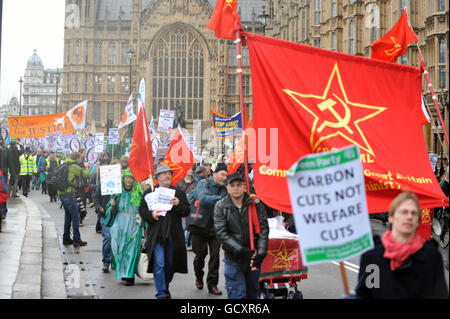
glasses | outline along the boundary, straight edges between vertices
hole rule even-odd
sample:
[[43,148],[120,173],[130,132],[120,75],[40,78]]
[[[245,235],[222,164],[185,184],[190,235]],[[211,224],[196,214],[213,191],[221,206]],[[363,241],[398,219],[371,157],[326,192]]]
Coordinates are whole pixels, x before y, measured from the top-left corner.
[[398,213],[403,216],[408,216],[406,215],[410,214],[414,217],[418,217],[419,216],[419,212],[415,210],[411,210],[403,209],[401,210],[399,210]]

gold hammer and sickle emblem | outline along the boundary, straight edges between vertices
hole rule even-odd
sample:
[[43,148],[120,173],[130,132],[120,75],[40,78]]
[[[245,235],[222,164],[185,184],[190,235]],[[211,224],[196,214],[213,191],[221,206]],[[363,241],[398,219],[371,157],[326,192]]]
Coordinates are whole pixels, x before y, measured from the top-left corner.
[[319,110],[323,112],[323,111],[327,110],[331,112],[337,120],[337,122],[332,122],[325,120],[318,129],[319,134],[326,126],[334,128],[345,128],[350,134],[354,134],[352,130],[348,125],[350,121],[351,113],[347,104],[335,94],[332,95],[341,103],[345,110],[345,115],[343,119],[334,109],[334,105],[338,103],[330,98],[323,102],[318,105]]
[[224,10],[229,7],[232,8],[235,1],[236,0],[225,0],[225,4],[223,8],[223,10]]
[[388,55],[393,55],[400,51],[402,47],[400,43],[399,45],[397,38],[390,36],[390,38],[393,43],[394,47],[388,50],[385,50],[385,53]]

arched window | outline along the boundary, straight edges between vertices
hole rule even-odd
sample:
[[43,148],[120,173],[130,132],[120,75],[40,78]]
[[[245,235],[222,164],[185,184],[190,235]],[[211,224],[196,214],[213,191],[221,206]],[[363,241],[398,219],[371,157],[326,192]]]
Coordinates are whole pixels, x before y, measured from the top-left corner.
[[204,81],[205,59],[203,49],[199,41],[198,37],[188,30],[181,26],[176,26],[164,32],[156,41],[153,47],[151,54],[153,61],[152,84],[152,114],[154,118],[158,118],[160,109],[175,110],[178,105],[184,106],[186,119],[202,119],[203,115],[204,91]]

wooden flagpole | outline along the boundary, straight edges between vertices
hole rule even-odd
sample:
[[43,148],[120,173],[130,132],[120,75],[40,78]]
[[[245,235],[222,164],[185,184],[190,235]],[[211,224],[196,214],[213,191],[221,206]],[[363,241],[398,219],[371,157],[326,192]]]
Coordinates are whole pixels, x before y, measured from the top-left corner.
[[344,264],[343,262],[339,262],[341,274],[344,287],[345,294],[348,296],[349,295],[350,295],[349,287]]
[[[429,70],[424,61],[422,55],[421,50],[417,42],[416,43],[419,53],[419,58],[421,62],[421,66],[423,67],[425,77],[428,83],[428,87],[431,94],[438,117],[442,127],[447,144],[447,148],[448,150],[449,142],[449,138],[448,134],[438,103],[431,81],[429,77]],[[430,112],[430,116],[432,116],[431,114]]]
[[[247,147],[245,137],[245,132],[244,128],[246,127],[245,122],[244,100],[243,93],[243,84],[242,61],[242,45],[241,41],[240,30],[238,29],[236,33],[236,38],[235,42],[237,46],[237,57],[236,55],[238,65],[239,85],[240,101],[241,117],[242,129],[242,133],[244,153],[244,167],[246,187],[246,191],[250,196],[250,184],[248,166],[248,160]],[[254,236],[253,228],[252,215],[249,210],[248,216],[249,222],[250,247],[253,251],[255,249]]]

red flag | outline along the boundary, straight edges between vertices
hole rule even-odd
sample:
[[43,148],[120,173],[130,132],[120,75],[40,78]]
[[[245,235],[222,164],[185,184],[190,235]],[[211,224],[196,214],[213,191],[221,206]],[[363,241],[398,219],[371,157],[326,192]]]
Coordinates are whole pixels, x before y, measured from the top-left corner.
[[407,16],[407,12],[406,7],[403,13],[399,20],[389,32],[380,39],[373,42],[372,46],[372,58],[375,59],[382,60],[390,62],[395,62],[398,57],[404,55],[406,51],[407,47],[411,42],[418,41],[418,38],[414,32],[411,28],[408,23]]
[[173,172],[172,180],[171,181],[171,185],[174,186],[183,179],[189,169],[195,164],[195,160],[194,155],[190,149],[188,144],[185,139],[182,133],[180,128],[178,127],[174,134],[170,145],[164,158],[163,163],[169,167]]
[[[417,194],[423,209],[448,205],[448,199],[443,193],[430,165],[422,128],[421,91],[421,75],[419,69],[409,66],[391,64],[366,58],[320,49],[270,38],[250,33],[247,37],[250,55],[253,90],[254,112],[254,124],[257,134],[257,157],[254,167],[254,182],[258,197],[270,207],[286,212],[292,212],[286,178],[286,172],[300,157],[310,153],[317,153],[354,144],[359,145],[363,165],[368,206],[370,213],[389,211],[390,202],[402,191],[408,190]],[[272,133],[269,128],[278,129]]]
[[152,145],[149,132],[145,112],[145,110],[142,106],[139,110],[138,116],[136,121],[136,125],[134,130],[129,159],[129,166],[135,178],[139,182],[148,178],[150,174],[154,175],[154,167],[153,160]]
[[234,34],[233,30],[242,29],[239,16],[237,12],[237,0],[217,0],[215,7],[207,28],[214,31],[217,38],[228,39],[235,39],[236,35]]
[[426,239],[429,240],[431,239],[431,224],[433,216],[433,209],[426,208],[428,209],[422,209],[421,213],[421,217],[417,231],[420,234]]

